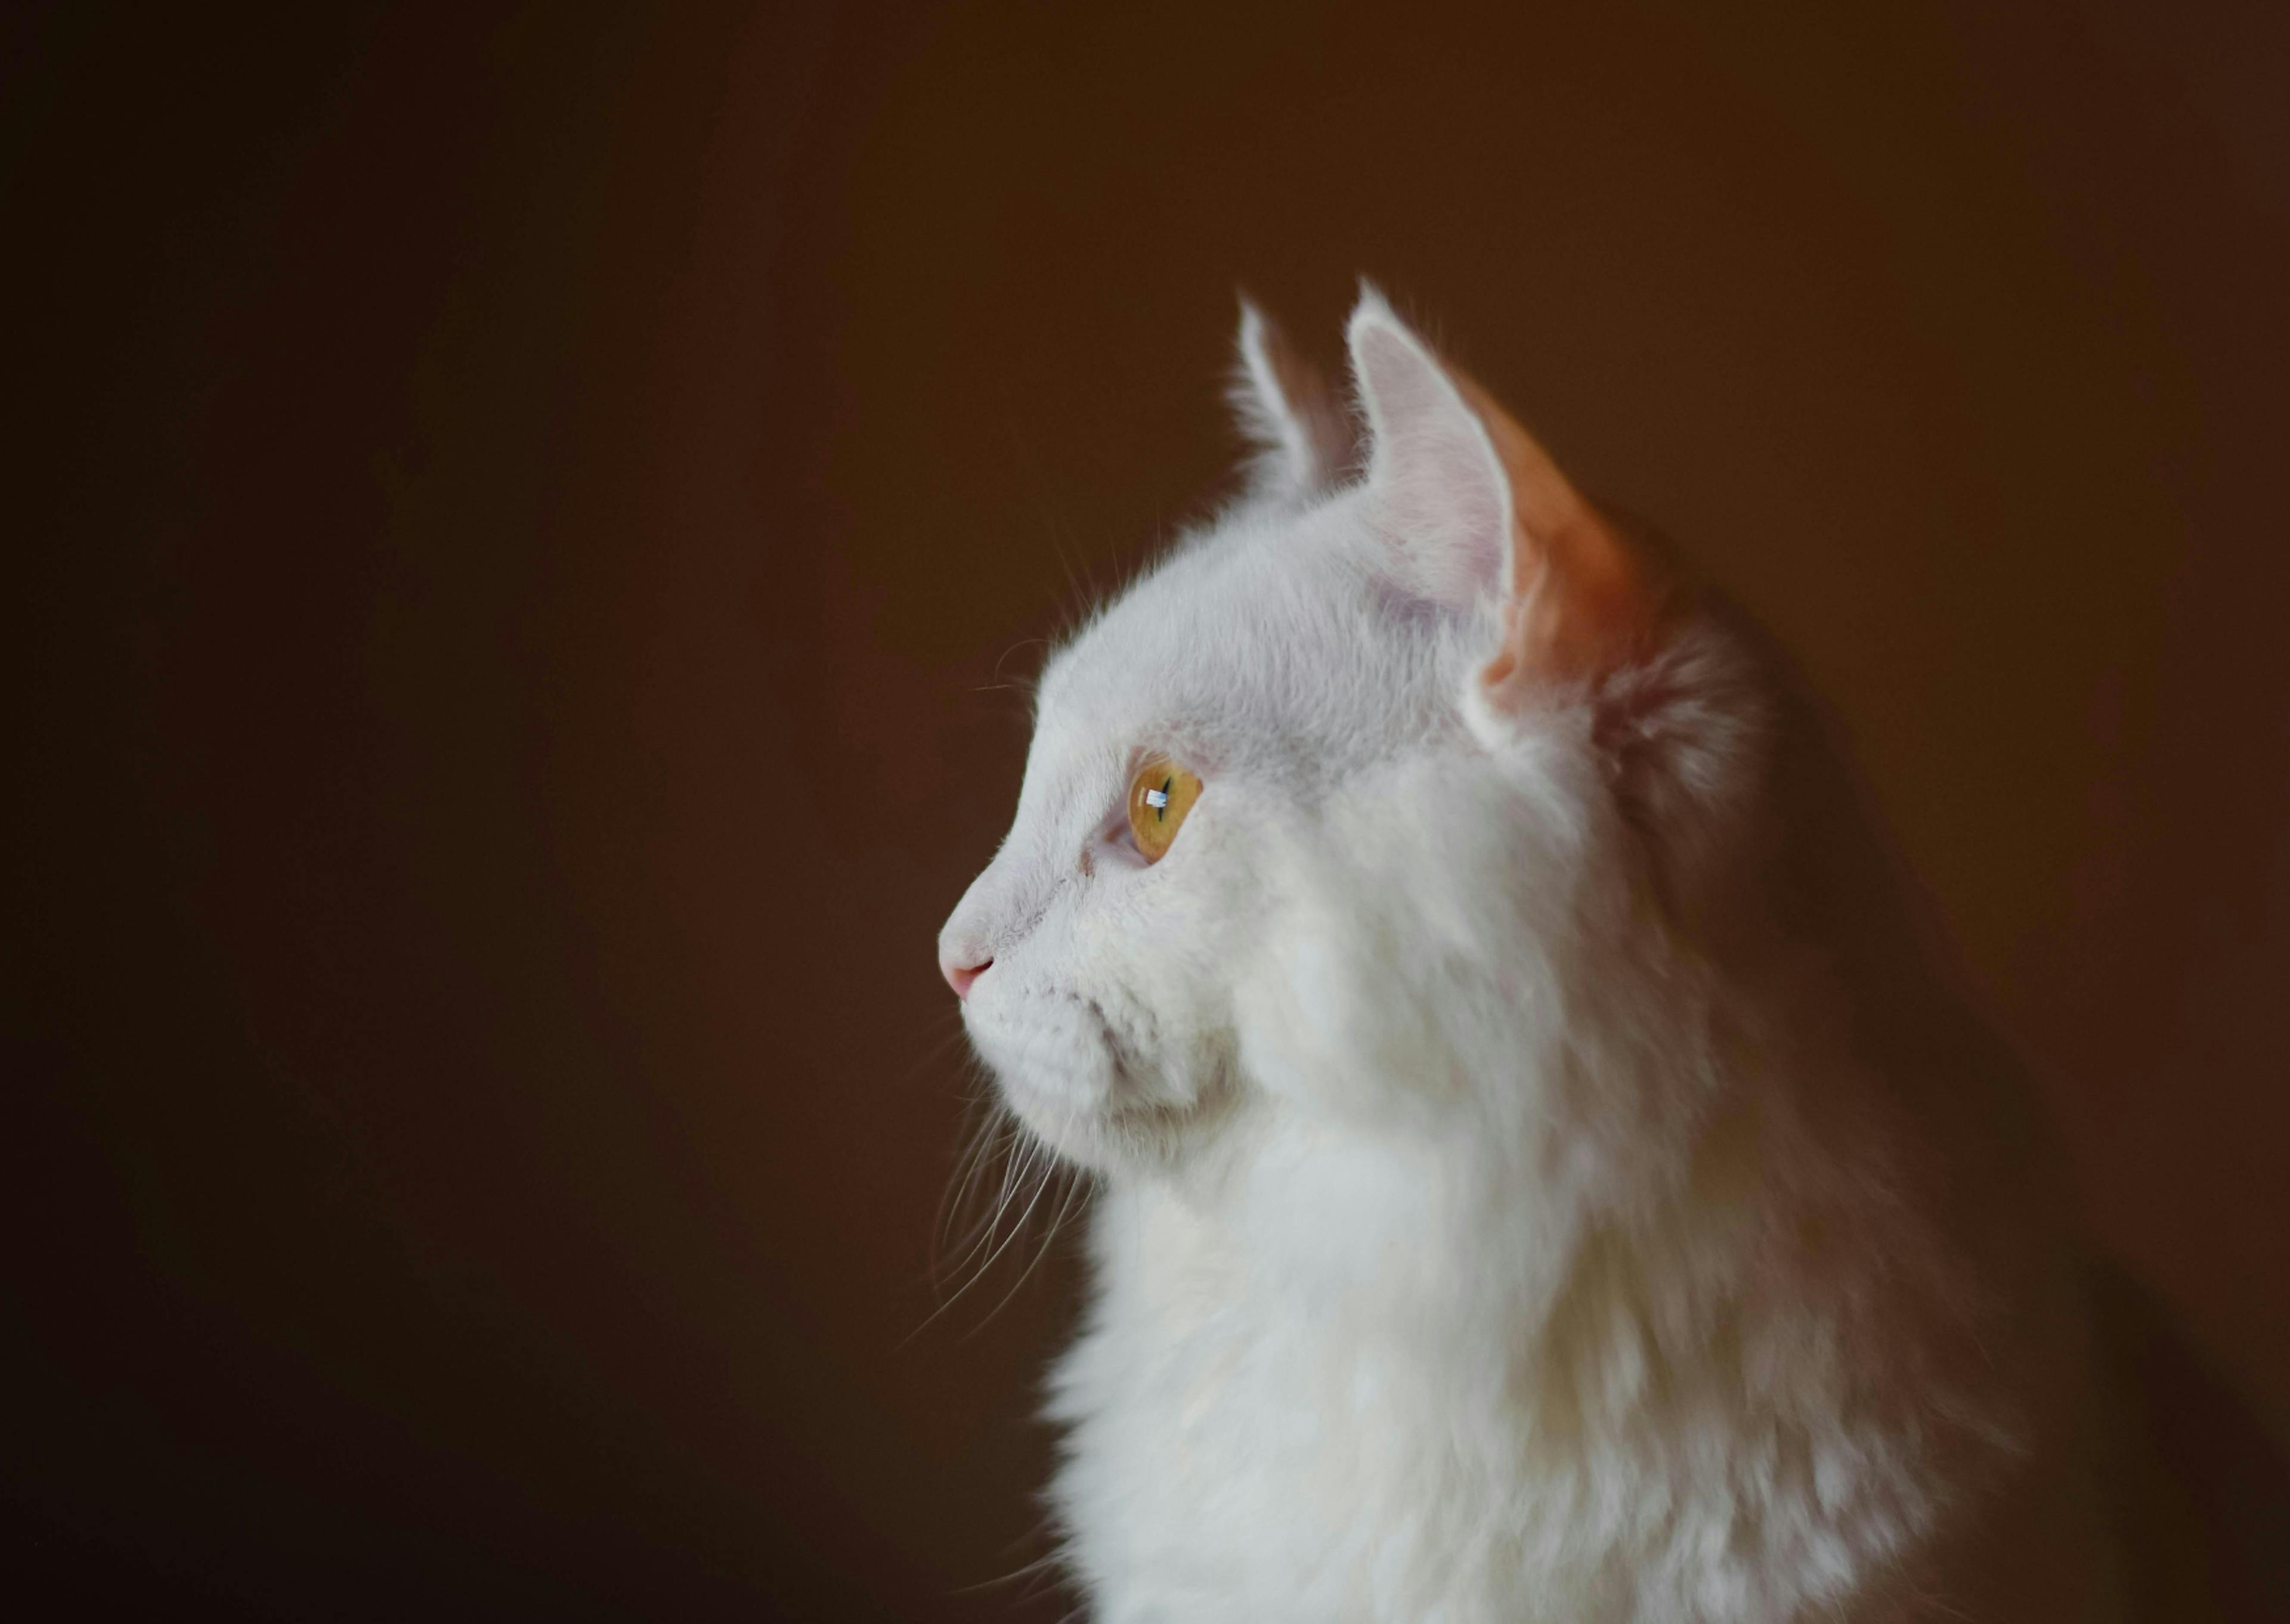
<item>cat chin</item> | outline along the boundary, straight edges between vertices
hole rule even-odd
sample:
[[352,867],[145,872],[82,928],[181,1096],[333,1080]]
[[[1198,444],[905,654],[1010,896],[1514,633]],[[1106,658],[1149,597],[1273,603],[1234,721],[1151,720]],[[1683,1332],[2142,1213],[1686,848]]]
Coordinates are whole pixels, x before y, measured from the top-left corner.
[[1005,1103],[1030,1133],[1055,1156],[1093,1173],[1112,1175],[1151,1170],[1165,1172],[1195,1157],[1219,1134],[1231,1110],[1232,1091],[1219,1076],[1184,1101],[1157,1098],[1115,1059],[1101,1052],[1061,1067],[1032,1063],[1011,1067],[993,1058],[991,1042],[980,1044]]
[[1109,1131],[1110,1112],[1077,1104],[1063,1089],[1037,1089],[1014,1074],[996,1067],[996,1084],[1006,1106],[1030,1134],[1057,1157],[1093,1171],[1110,1171],[1115,1159],[1113,1136]]
[[995,1076],[1005,1103],[1032,1135],[1055,1156],[1094,1174],[1113,1175],[1150,1170],[1165,1171],[1195,1156],[1217,1132],[1228,1113],[1222,1092],[1189,1105],[1110,1103],[1093,1107],[1077,1104],[1064,1088],[1041,1090],[997,1069]]

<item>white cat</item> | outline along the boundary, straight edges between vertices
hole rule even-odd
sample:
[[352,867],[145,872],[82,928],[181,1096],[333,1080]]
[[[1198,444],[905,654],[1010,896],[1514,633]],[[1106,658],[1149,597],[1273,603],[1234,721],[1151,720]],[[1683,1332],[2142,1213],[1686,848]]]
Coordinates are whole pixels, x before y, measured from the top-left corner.
[[1069,1430],[1053,1493],[1069,1565],[1103,1624],[2107,1618],[2112,1585],[2092,1482],[2079,1309],[2036,1139],[2013,1113],[2010,1068],[1928,974],[1808,709],[1757,639],[1585,501],[1520,428],[1366,291],[1348,326],[1361,439],[1253,310],[1244,310],[1237,401],[1261,452],[1248,495],[1098,613],[1048,664],[1014,826],[940,940],[971,1037],[1026,1129],[1095,1177],[1093,1296],[1082,1335],[1055,1370],[1050,1413]]

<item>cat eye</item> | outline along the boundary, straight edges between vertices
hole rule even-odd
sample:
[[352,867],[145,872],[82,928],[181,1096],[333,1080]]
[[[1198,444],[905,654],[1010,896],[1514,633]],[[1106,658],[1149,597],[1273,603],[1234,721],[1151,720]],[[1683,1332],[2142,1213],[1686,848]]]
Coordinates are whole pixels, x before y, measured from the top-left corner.
[[1166,852],[1204,786],[1197,776],[1165,756],[1147,761],[1133,776],[1127,799],[1127,816],[1137,849],[1149,863],[1157,861]]

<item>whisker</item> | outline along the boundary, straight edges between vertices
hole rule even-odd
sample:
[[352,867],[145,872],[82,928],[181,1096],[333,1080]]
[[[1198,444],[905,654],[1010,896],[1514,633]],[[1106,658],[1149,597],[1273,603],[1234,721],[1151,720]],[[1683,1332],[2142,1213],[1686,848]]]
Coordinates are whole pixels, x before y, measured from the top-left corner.
[[1042,1239],[1020,1275],[991,1310],[973,1329],[973,1334],[1003,1310],[1046,1260],[1077,1197],[1086,1193],[1085,1178],[1070,1169],[1059,1164],[1045,1176],[1044,1189],[1051,1180],[1063,1179],[1067,1188],[1056,1211],[1048,1223]]
[[941,1281],[964,1265],[988,1236],[995,1233],[1005,1204],[1001,1200],[959,1235],[950,1233],[963,1206],[967,1204],[988,1163],[997,1150],[1005,1156],[1005,1182],[1008,1182],[1007,1152],[1015,1129],[1000,1122],[989,1122],[980,1138],[976,1153],[969,1158],[969,1170],[963,1179],[957,1205],[947,1214],[945,1244],[955,1250],[952,1258],[941,1258],[933,1268],[933,1277]]
[[[1059,1560],[1059,1552],[1053,1550],[1028,1561],[1008,1572],[969,1584],[952,1588],[949,1594],[960,1595],[973,1594],[1038,1576],[1043,1572],[1055,1568]],[[1047,1526],[1046,1520],[1021,1539],[1030,1539],[1043,1532]]]
[[959,1023],[958,1011],[954,1017],[955,1024],[923,1053],[900,1077],[896,1085],[902,1087],[912,1081],[920,1073],[943,1060],[947,1054],[964,1041],[965,1035]]
[[971,1272],[968,1278],[931,1316],[933,1321],[978,1285],[1013,1244],[1022,1235],[1053,1176],[1050,1168],[1042,1168],[1037,1178],[1036,1170],[1042,1160],[1037,1141],[1029,1134],[1024,1136],[1024,1161],[1013,1161],[1019,1172],[1005,1187],[1009,1194],[997,1208],[989,1239],[1000,1230],[1002,1217],[1030,1179],[1035,1179],[1032,1194],[1006,1234],[1001,1236]]
[[[1043,1171],[1035,1185],[1033,1195],[1006,1238],[981,1268],[974,1279],[982,1278],[987,1268],[1023,1233],[1027,1223],[1052,1184],[1066,1173],[1061,1164],[1052,1164]],[[1029,1265],[989,1312],[965,1333],[965,1338],[977,1334],[1005,1308],[1033,1272],[1033,1266]],[[1037,1253],[1034,1263],[1040,1260]]]
[[[1069,1221],[1092,1192],[1089,1179],[1061,1159],[1010,1110],[981,1064],[973,1055],[968,1068],[971,1085],[965,1092],[962,1140],[931,1227],[930,1259],[924,1275],[941,1300],[897,1345],[902,1348],[979,1288],[1006,1256],[1023,1260],[1013,1281],[982,1318],[965,1334],[973,1334],[1002,1311],[1046,1260]],[[956,1027],[916,1068],[929,1065],[964,1036],[956,1015]]]

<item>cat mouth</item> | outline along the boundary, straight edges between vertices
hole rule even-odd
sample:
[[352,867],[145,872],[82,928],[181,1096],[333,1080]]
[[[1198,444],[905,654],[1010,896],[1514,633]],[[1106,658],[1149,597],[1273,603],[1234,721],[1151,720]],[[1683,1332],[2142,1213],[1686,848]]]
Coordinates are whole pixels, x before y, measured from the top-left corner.
[[1196,1137],[1205,1122],[1220,1115],[1229,1091],[1219,1089],[1203,1100],[1181,1103],[1154,1098],[1149,1082],[1115,1044],[1100,1049],[1103,1068],[1099,1084],[1085,1092],[1018,1070],[994,1069],[1007,1106],[1052,1153],[1083,1168],[1101,1172],[1165,1162]]
[[974,1041],[1010,1109],[1048,1149],[1065,1160],[1096,1171],[1166,1163],[1198,1140],[1208,1124],[1222,1116],[1233,1092],[1228,1066],[1207,1067],[1191,1088],[1179,1087],[1180,1076],[1165,1074],[1156,1054],[1138,1049],[1134,1038],[1156,1035],[1159,1024],[1145,1010],[1130,1011],[1076,988],[1013,988],[993,1004],[973,1000],[964,1011]]

